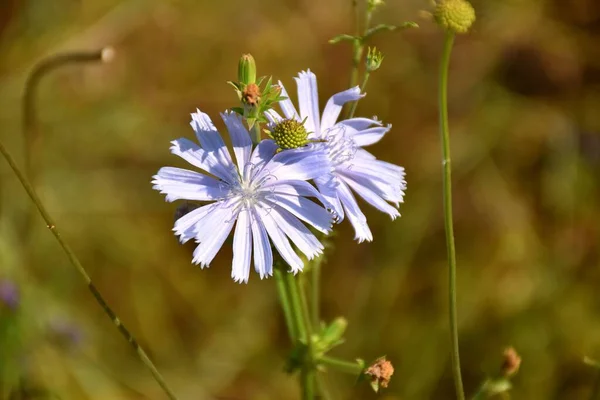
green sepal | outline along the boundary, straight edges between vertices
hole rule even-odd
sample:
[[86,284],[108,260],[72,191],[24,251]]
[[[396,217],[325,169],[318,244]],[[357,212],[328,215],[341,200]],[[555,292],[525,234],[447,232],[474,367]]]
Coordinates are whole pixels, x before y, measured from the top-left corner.
[[290,374],[302,368],[309,354],[309,347],[301,339],[292,350],[288,358],[284,368],[285,372]]
[[232,111],[242,116],[244,115],[244,109],[241,107],[232,107],[231,110]]

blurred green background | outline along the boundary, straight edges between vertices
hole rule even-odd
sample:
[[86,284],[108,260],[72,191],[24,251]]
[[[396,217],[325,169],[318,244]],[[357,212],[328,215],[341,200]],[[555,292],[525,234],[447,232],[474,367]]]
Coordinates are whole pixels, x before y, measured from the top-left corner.
[[[193,136],[188,117],[199,106],[223,129],[217,113],[236,104],[235,93],[225,82],[236,78],[237,60],[242,53],[253,53],[260,73],[281,79],[295,99],[293,76],[308,67],[318,75],[322,106],[331,94],[348,88],[350,45],[327,43],[336,33],[353,33],[351,0],[208,1],[180,0],[1,0],[0,7],[0,138],[23,165],[20,104],[26,77],[38,60],[62,50],[115,48],[114,61],[61,68],[44,77],[37,97],[39,128],[43,138],[32,159],[37,188],[63,234],[119,316],[142,343],[181,399],[297,399],[297,379],[282,372],[289,345],[273,282],[252,275],[248,285],[235,284],[230,277],[231,249],[226,245],[209,270],[191,265],[193,245],[180,246],[171,231],[175,206],[151,189],[150,178],[162,165],[185,165],[168,151],[170,139]],[[505,345],[513,345],[524,359],[512,392],[513,399],[588,399],[598,373],[581,361],[585,355],[600,359],[600,207],[600,3],[596,0],[474,0],[479,19],[470,34],[457,38],[450,71],[450,115],[454,176],[454,208],[458,264],[460,342],[465,389],[472,394],[485,376],[497,371]],[[323,273],[323,316],[329,319],[342,315],[350,319],[345,344],[334,351],[339,357],[373,359],[385,353],[395,366],[393,381],[380,399],[454,399],[449,359],[446,258],[441,201],[441,167],[437,120],[436,84],[442,33],[419,12],[431,6],[426,0],[389,1],[373,22],[418,21],[420,29],[382,35],[372,40],[385,54],[384,66],[372,76],[356,113],[394,124],[386,139],[370,149],[377,157],[406,167],[408,187],[401,218],[395,221],[364,205],[376,241],[357,245],[348,222],[341,225]],[[38,215],[27,221],[32,204],[3,159],[0,163],[0,280],[20,293],[16,303],[0,305],[2,396],[17,386],[23,398],[40,388],[61,399],[161,399],[164,394],[95,302]],[[327,378],[336,399],[376,399],[366,386],[353,387],[352,378],[331,372]]]

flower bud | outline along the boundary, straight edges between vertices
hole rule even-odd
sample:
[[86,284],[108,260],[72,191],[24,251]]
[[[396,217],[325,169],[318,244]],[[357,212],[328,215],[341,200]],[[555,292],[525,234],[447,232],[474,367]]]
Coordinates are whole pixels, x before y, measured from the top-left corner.
[[514,376],[518,372],[521,362],[521,358],[513,347],[508,347],[503,354],[503,363],[501,368],[501,372],[503,376],[508,378]]
[[245,85],[254,84],[256,81],[256,64],[254,59],[252,55],[248,54],[243,54],[240,59],[238,66],[238,81]]
[[471,4],[465,0],[440,0],[437,4],[434,13],[434,18],[437,23],[446,30],[455,33],[466,33],[474,22],[476,18],[475,11]]
[[376,48],[370,48],[369,46],[366,61],[366,67],[368,72],[372,72],[375,71],[381,67],[382,61],[384,57],[382,53]]
[[328,347],[339,342],[342,339],[348,324],[347,320],[342,317],[338,317],[329,325],[323,330],[321,337],[321,341]]

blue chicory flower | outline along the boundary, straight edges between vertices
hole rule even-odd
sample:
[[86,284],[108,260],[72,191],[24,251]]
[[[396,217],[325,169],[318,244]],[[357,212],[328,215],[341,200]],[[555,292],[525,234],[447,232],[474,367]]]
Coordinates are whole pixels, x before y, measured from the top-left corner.
[[212,261],[235,225],[233,244],[232,278],[237,282],[248,282],[252,252],[254,253],[254,267],[262,279],[272,274],[273,256],[269,240],[294,273],[303,269],[303,263],[290,244],[290,240],[309,260],[322,253],[323,246],[301,221],[326,234],[332,228],[332,215],[328,210],[309,199],[311,197],[327,204],[321,195],[308,181],[331,171],[331,166],[324,151],[309,147],[276,152],[277,147],[272,140],[263,140],[253,150],[249,133],[239,116],[231,112],[221,114],[232,142],[236,163],[232,159],[229,151],[208,115],[197,110],[192,116],[191,122],[200,146],[185,138],[173,141],[171,151],[207,174],[171,167],[163,167],[153,178],[153,188],[164,194],[169,202],[181,199],[203,202],[209,202],[179,218],[175,223],[174,230],[182,243],[194,238],[198,245],[194,252],[193,262],[204,268]]
[[[400,215],[397,209],[402,202],[406,185],[404,168],[396,165],[378,160],[362,147],[377,143],[390,130],[391,125],[383,126],[377,119],[353,118],[337,122],[344,103],[356,101],[363,97],[358,86],[333,95],[328,101],[321,116],[319,112],[319,106],[316,76],[309,70],[300,73],[296,80],[298,92],[299,114],[280,81],[281,95],[289,98],[279,103],[286,119],[294,119],[303,123],[309,134],[307,139],[319,142],[313,145],[326,151],[333,167],[332,171],[314,179],[320,192],[327,202],[331,204],[340,221],[346,216],[355,230],[355,238],[359,241],[372,241],[373,237],[363,213],[359,207],[352,191],[379,210],[388,214],[393,220]],[[273,126],[284,118],[273,110],[269,110],[266,115]]]

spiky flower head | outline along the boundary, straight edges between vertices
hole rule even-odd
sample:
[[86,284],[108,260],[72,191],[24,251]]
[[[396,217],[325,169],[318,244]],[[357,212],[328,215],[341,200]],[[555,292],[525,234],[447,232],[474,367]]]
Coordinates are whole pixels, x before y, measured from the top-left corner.
[[475,11],[472,5],[467,0],[442,0],[438,1],[433,15],[436,22],[447,31],[461,34],[467,32],[476,19]]
[[308,137],[308,133],[303,123],[292,119],[284,119],[278,123],[270,130],[266,131],[269,136],[274,140],[281,150],[293,149],[303,147],[309,143]]
[[384,57],[381,51],[380,51],[375,47],[371,48],[369,46],[366,61],[366,67],[368,72],[373,72],[380,68]]

